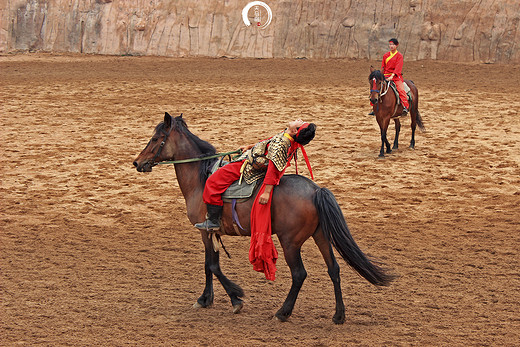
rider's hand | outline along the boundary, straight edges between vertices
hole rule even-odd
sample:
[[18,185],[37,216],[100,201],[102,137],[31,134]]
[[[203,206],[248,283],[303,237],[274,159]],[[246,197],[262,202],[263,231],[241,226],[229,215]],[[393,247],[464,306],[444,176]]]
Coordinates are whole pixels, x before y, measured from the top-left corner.
[[238,148],[242,151],[242,153],[248,150],[254,146],[255,145],[245,145]]
[[260,204],[267,204],[269,200],[271,191],[272,191],[273,187],[273,185],[266,184],[264,192],[260,195],[258,202],[259,201]]
[[259,199],[259,203],[262,204],[267,204],[269,200],[270,194],[268,192],[264,192],[260,197]]

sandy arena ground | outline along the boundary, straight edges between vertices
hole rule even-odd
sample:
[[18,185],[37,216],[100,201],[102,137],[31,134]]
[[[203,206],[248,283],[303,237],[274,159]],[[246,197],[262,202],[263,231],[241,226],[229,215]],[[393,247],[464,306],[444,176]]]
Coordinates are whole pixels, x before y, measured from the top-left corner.
[[[21,54],[0,56],[1,137],[0,272],[0,345],[183,345],[232,346],[291,345],[299,346],[390,345],[517,345],[520,341],[520,256],[520,102],[517,93],[520,67],[436,62],[406,62],[405,77],[416,81],[426,132],[416,132],[416,150],[409,150],[410,120],[404,118],[399,150],[379,160],[380,133],[374,117],[368,115],[368,80],[370,61],[250,60]],[[276,282],[269,282],[248,263],[249,237],[224,237],[231,259],[220,256],[224,273],[243,287],[246,293],[244,310],[236,316],[222,287],[216,282],[214,306],[196,311],[191,307],[203,290],[203,248],[199,233],[189,224],[172,165],[157,166],[151,174],[138,173],[131,163],[145,145],[166,110],[174,116],[182,112],[192,132],[224,152],[275,134],[291,119],[302,117],[318,124],[317,138],[307,147],[317,183],[332,190],[342,207],[353,236],[364,251],[383,260],[401,277],[388,288],[375,288],[341,261],[342,282],[348,321],[339,327],[330,321],[334,311],[333,287],[318,249],[311,240],[304,245],[303,256],[308,274],[291,319],[284,324],[272,318],[288,292],[291,277],[282,256],[279,262]]]

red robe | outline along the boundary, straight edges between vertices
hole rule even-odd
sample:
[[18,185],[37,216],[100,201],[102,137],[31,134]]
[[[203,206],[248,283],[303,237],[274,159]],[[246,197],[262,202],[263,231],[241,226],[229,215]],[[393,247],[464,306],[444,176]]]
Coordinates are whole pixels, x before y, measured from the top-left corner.
[[382,70],[385,76],[385,77],[389,77],[393,72],[394,75],[393,80],[396,85],[400,98],[401,102],[404,107],[409,107],[408,99],[405,91],[404,90],[402,72],[403,65],[404,59],[401,53],[397,51],[393,55],[391,51],[390,51],[383,56],[382,65]]
[[[272,240],[271,215],[271,206],[273,190],[272,189],[267,204],[259,204],[259,198],[264,192],[267,185],[278,185],[280,180],[285,170],[279,171],[270,160],[264,181],[255,199],[251,212],[251,238],[249,254],[249,259],[255,271],[264,272],[266,279],[275,281],[276,263],[278,257],[278,253]],[[289,152],[289,157],[292,155]]]

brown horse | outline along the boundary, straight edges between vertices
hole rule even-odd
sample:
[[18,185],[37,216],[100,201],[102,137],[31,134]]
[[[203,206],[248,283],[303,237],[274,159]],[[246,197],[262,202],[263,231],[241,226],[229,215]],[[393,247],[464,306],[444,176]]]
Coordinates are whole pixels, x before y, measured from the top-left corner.
[[[361,251],[351,236],[339,205],[329,190],[318,186],[311,180],[299,175],[285,175],[273,192],[272,201],[272,232],[277,235],[284,252],[284,257],[291,271],[292,285],[285,301],[275,316],[282,321],[287,320],[291,314],[298,294],[307,274],[303,264],[300,251],[304,242],[312,236],[320,251],[328,268],[328,272],[333,283],[336,302],[336,310],[332,320],[339,325],[345,321],[345,310],[340,285],[339,266],[333,254],[332,245],[352,268],[372,284],[381,286],[389,284],[394,277],[372,261]],[[194,224],[205,220],[206,208],[202,200],[203,189],[211,167],[215,162],[215,147],[191,133],[181,115],[175,118],[166,113],[163,122],[158,124],[152,138],[133,163],[139,172],[150,172],[155,165],[162,161],[185,161],[175,164],[175,170],[180,189],[185,199],[189,222]],[[194,307],[209,307],[213,301],[213,274],[220,281],[230,298],[233,306],[233,312],[238,313],[242,307],[243,290],[222,273],[219,263],[219,251],[215,250],[209,234],[205,231],[200,231],[205,248],[205,264],[206,286]],[[250,212],[255,196],[244,202],[237,203],[235,207],[239,222],[243,229],[242,235],[250,237]],[[225,203],[222,220],[221,235],[237,235],[233,225],[232,208],[230,203]],[[186,162],[189,158],[200,158],[200,161]],[[204,160],[205,156],[213,159]]]
[[[397,97],[390,87],[390,82],[385,79],[384,74],[379,70],[375,70],[371,65],[369,78],[370,88],[370,100],[373,106],[373,110],[380,128],[382,142],[379,157],[384,157],[384,148],[386,144],[386,152],[391,153],[393,149],[398,149],[398,141],[401,125],[398,117],[402,114],[403,108],[401,104],[397,105]],[[416,124],[422,130],[424,130],[423,122],[418,109],[418,91],[412,80],[403,81],[409,86],[412,94],[412,101],[410,104],[409,111],[411,118],[411,123],[412,135],[409,148],[415,149],[415,136]],[[390,144],[387,138],[387,131],[391,118],[395,123],[396,132],[392,148],[390,150]]]

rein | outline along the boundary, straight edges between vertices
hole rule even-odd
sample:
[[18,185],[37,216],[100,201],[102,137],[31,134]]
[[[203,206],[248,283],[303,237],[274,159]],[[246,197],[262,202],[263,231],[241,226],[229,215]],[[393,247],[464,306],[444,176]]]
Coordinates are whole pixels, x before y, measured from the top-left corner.
[[202,157],[185,159],[179,160],[169,161],[165,161],[157,163],[157,164],[161,165],[166,164],[177,164],[193,162],[202,161],[221,157],[225,157],[227,155],[236,154],[234,153],[241,154],[242,154],[242,150],[238,148],[238,150],[222,153],[218,153],[214,155]]
[[[379,105],[382,101],[382,97],[386,95],[391,88],[392,81],[384,80],[381,81],[381,84],[380,89],[382,90],[376,89],[376,79],[374,78],[373,89],[371,89],[371,92],[376,92],[378,95],[377,111],[379,109]],[[397,99],[396,102],[395,106],[394,111],[390,118],[392,118],[396,115],[399,104],[399,99]]]
[[376,84],[375,77],[374,80],[373,89],[370,90],[371,93],[374,92],[378,94],[379,94],[379,99],[383,96],[387,94],[387,93],[390,88],[390,82],[385,80],[381,81],[381,85],[380,89],[375,89]]
[[377,82],[376,78],[373,78],[373,82],[372,89],[369,91],[372,93],[377,93],[378,95],[376,110],[377,112],[379,109],[379,105],[382,101],[382,97],[386,95],[390,88],[390,82],[386,80],[381,80],[380,83],[380,89],[376,89],[377,87]]
[[[382,81],[381,85],[383,88],[383,84],[386,88],[386,89],[380,93],[380,97],[384,96],[385,95],[386,95],[390,88],[390,82],[388,81]],[[381,89],[383,89],[382,87]]]

